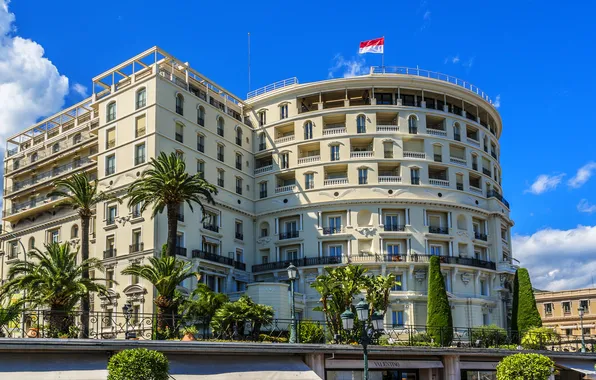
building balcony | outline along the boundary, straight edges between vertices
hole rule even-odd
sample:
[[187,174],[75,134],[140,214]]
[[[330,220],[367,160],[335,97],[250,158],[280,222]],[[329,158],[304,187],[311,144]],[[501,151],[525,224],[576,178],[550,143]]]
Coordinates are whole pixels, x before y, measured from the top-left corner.
[[433,178],[429,178],[429,184],[435,186],[446,187],[446,188],[450,187],[450,184],[448,180],[439,179]]
[[[448,264],[463,265],[486,269],[492,270],[496,270],[496,263],[489,261],[482,260],[474,258],[461,257],[453,256],[438,256],[442,264]],[[424,255],[415,254],[408,256],[407,261],[412,262],[429,262],[432,255]]]
[[219,226],[214,224],[206,223],[204,223],[203,226],[204,229],[214,232],[218,233],[219,231]]
[[445,130],[441,129],[437,129],[429,126],[428,128],[427,126],[427,134],[432,135],[438,136],[445,137],[447,136],[447,132]]
[[350,158],[369,158],[374,156],[374,152],[372,151],[353,151],[351,152],[350,153]]
[[468,144],[472,145],[478,148],[480,148],[480,143],[479,141],[469,137],[467,137],[466,142],[467,140]]
[[343,227],[344,226],[340,227],[323,227],[322,230],[323,235],[334,235],[344,233],[345,231]]
[[116,248],[111,248],[104,251],[103,252],[103,258],[106,259],[116,257],[117,253],[117,252]]
[[289,239],[298,238],[299,236],[299,231],[290,231],[288,232],[280,232],[279,235],[279,240],[285,240]]
[[449,228],[445,227],[430,226],[428,227],[429,233],[440,234],[449,234]]
[[135,243],[130,245],[129,248],[129,252],[131,253],[142,252],[144,249],[144,243],[140,242],[141,243]]
[[487,192],[487,198],[489,198],[493,197],[497,199],[503,203],[507,208],[510,208],[509,202],[504,198],[501,194],[494,190],[491,190]]
[[281,261],[262,264],[254,265],[252,267],[252,271],[253,273],[277,270],[284,270],[288,268],[290,264],[292,264],[297,267],[316,266],[326,265],[341,264],[342,262],[342,257],[330,256],[323,257],[315,257],[301,258],[290,260]]
[[401,183],[402,181],[402,180],[401,176],[379,176],[378,179],[378,183]]
[[488,175],[486,176],[492,177],[492,173],[490,169],[483,168],[482,170],[483,174]]
[[239,232],[235,232],[235,238],[239,240],[243,240],[243,233]]
[[466,167],[467,165],[467,161],[464,159],[456,157],[450,157],[450,162],[454,164],[460,165]]
[[274,170],[273,169],[273,165],[266,165],[268,166],[263,166],[255,169],[254,172],[255,175],[260,174]]
[[407,261],[407,256],[398,254],[380,254],[370,252],[372,253],[361,253],[357,255],[346,256],[346,261],[350,263],[355,263],[388,262],[403,262]]
[[408,151],[404,151],[403,153],[403,157],[405,158],[409,158],[426,159],[426,153],[424,152],[418,152]]
[[331,186],[348,184],[348,178],[337,178],[335,179],[325,179],[324,182],[324,186]]
[[266,150],[267,148],[267,144],[265,143],[259,143],[259,151]]
[[390,132],[397,132],[399,131],[399,127],[396,125],[377,125],[376,130],[376,131],[381,133]]
[[400,225],[392,224],[386,225],[388,224],[384,225],[384,231],[387,232],[404,232],[405,230],[405,225]]
[[469,190],[472,192],[482,195],[483,193],[482,189],[472,185],[469,185]]
[[293,185],[289,185],[276,187],[275,192],[276,194],[283,193],[293,192],[295,190],[296,186],[294,183]]
[[315,162],[319,162],[321,160],[321,156],[319,155],[315,155],[317,156],[312,156],[300,158],[298,160],[298,165],[311,163]]
[[275,140],[275,144],[280,144],[287,143],[295,140],[295,135],[288,135],[290,136],[285,136],[278,138]]
[[187,255],[187,249],[184,247],[175,247],[175,254],[178,256],[182,256],[186,257]]
[[341,134],[345,134],[347,131],[345,125],[339,125],[337,126],[329,126],[328,128],[324,128],[323,131],[323,136],[337,135]]
[[476,232],[475,230],[474,235],[475,239],[481,240],[483,241],[487,241],[488,239],[487,235],[482,233]]
[[230,266],[234,266],[234,261],[232,258],[226,257],[213,253],[201,250],[192,250],[192,258],[197,258],[205,260]]

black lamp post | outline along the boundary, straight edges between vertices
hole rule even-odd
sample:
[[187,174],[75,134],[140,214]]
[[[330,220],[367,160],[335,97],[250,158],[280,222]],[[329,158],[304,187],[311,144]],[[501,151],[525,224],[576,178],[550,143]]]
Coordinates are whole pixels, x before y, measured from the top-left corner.
[[[364,370],[363,380],[368,380],[368,353],[367,349],[372,340],[374,333],[383,330],[383,313],[378,311],[373,313],[369,322],[369,305],[368,305],[363,298],[355,307],[357,312],[358,318],[362,323],[362,329],[359,341],[363,348]],[[354,329],[354,314],[348,309],[341,314],[342,326],[344,330],[349,331]]]
[[297,335],[295,305],[295,294],[294,281],[296,280],[298,273],[296,266],[291,263],[287,269],[288,274],[288,278],[290,282],[291,294],[291,329],[290,334],[289,343],[297,343]]
[[586,352],[585,340],[584,336],[583,319],[584,313],[584,309],[581,305],[578,309],[578,311],[580,319],[581,339],[581,352],[584,353]]
[[129,339],[129,331],[128,333],[129,327],[129,322],[132,315],[132,311],[133,309],[132,304],[128,301],[123,305],[122,310],[125,317],[125,339]]

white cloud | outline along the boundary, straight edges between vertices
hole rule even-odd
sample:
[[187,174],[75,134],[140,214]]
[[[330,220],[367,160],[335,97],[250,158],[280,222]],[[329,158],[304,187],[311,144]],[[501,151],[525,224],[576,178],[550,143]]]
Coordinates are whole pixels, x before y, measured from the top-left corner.
[[566,174],[550,175],[543,174],[543,175],[538,176],[534,182],[529,188],[524,191],[524,193],[531,193],[537,195],[539,195],[545,192],[556,189],[556,188],[560,183],[565,175]]
[[445,57],[444,63],[447,64],[449,63],[456,64],[461,61],[460,60],[459,54],[458,54],[454,56],[450,56],[446,58]]
[[367,74],[369,70],[365,65],[365,61],[363,57],[359,56],[354,58],[346,59],[341,54],[337,54],[333,59],[333,65],[328,71],[328,78],[334,78],[339,72],[342,77],[346,78],[361,75]]
[[596,162],[589,162],[578,170],[575,176],[568,180],[568,185],[573,188],[578,188],[582,186],[590,179],[592,175],[594,170],[596,170]]
[[85,98],[89,96],[88,93],[88,88],[85,86],[79,83],[75,83],[72,87],[73,92],[74,91],[82,97]]
[[431,12],[427,10],[424,14],[423,16],[423,20],[428,21],[430,21],[431,17]]
[[469,69],[470,68],[472,67],[474,63],[475,57],[471,57],[466,61],[462,63],[462,66]]
[[596,212],[596,205],[593,205],[589,203],[587,199],[581,199],[577,206],[577,210],[580,212],[592,214],[592,213]]
[[540,289],[552,290],[573,289],[591,286],[596,276],[591,277],[596,270],[596,226],[579,226],[572,229],[566,230],[547,228],[538,231],[531,235],[514,235],[512,242],[514,257],[520,261],[520,265],[527,268],[530,272],[533,286]]
[[493,101],[493,106],[496,108],[500,108],[501,104],[501,96],[500,94],[496,96],[494,102]]
[[57,111],[61,108],[64,102],[64,97],[68,92],[68,78],[60,74],[55,66],[44,55],[44,48],[32,40],[13,35],[15,30],[14,24],[15,16],[9,12],[7,0],[0,0],[0,105],[0,145],[7,136],[27,127],[32,124],[39,118]]

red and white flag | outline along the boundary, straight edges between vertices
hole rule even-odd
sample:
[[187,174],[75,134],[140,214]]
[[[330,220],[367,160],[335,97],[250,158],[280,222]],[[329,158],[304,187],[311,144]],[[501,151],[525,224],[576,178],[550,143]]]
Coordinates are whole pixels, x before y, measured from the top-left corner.
[[369,53],[377,53],[382,54],[384,51],[384,37],[379,38],[366,41],[361,42],[360,45],[359,52],[360,54]]

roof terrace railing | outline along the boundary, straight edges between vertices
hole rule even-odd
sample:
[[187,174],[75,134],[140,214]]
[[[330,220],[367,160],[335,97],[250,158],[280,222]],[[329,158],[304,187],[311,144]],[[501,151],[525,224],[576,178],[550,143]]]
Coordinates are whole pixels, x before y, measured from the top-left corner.
[[297,77],[293,77],[287,79],[276,82],[249,92],[247,94],[247,99],[249,99],[269,92],[295,84],[298,84],[298,80]]
[[464,80],[446,74],[417,68],[412,68],[397,66],[371,66],[370,70],[370,74],[392,74],[416,76],[434,79],[454,84],[467,90],[479,96],[494,107],[494,105],[490,97],[478,87]]

